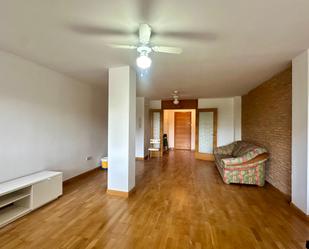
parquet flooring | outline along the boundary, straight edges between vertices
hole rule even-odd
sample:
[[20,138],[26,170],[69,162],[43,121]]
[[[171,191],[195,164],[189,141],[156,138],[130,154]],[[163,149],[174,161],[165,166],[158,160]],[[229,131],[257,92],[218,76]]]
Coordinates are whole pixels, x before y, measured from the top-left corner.
[[274,249],[305,248],[305,242],[309,237],[309,222],[302,217],[290,207],[288,202],[282,194],[269,185],[263,188],[251,186],[237,185],[224,185],[213,163],[195,160],[193,153],[186,151],[174,151],[160,159],[154,159],[137,162],[137,181],[135,194],[128,199],[106,195],[106,172],[98,170],[81,179],[77,180],[65,185],[63,197],[35,211],[0,230],[0,249],[13,249],[32,248],[36,249],[79,248],[83,249],[100,248],[111,248],[116,249],[129,248],[174,248],[211,248],[236,249],[269,248]]

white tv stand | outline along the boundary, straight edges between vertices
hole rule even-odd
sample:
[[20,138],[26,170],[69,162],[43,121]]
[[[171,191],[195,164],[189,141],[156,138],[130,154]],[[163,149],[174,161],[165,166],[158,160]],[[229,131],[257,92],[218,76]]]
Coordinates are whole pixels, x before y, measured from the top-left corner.
[[47,171],[43,171],[30,175],[26,176],[2,183],[0,183],[0,228],[24,215],[59,197],[62,193],[62,172]]

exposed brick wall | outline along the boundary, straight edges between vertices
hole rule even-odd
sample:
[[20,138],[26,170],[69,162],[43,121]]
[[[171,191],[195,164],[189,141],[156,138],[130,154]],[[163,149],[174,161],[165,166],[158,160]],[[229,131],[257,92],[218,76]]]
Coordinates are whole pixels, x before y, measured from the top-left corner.
[[271,79],[263,83],[242,97],[242,136],[243,140],[250,141],[263,146],[267,148],[270,153],[270,159],[267,165],[266,174],[266,180],[285,194],[291,195],[291,133],[292,99],[292,69],[290,68],[275,76]]

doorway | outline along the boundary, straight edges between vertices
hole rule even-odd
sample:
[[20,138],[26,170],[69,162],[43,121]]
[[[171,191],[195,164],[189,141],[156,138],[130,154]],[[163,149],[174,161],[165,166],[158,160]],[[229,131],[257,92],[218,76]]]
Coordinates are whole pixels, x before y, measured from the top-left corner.
[[[194,109],[168,109],[163,111],[164,115],[163,128],[163,134],[167,134],[168,146],[169,150],[180,149],[191,150],[195,150],[195,132],[196,126],[195,122],[196,116],[196,110]],[[189,115],[190,114],[187,114],[187,116],[185,120],[189,121],[186,123],[185,134],[187,134],[185,138],[183,136],[182,138],[177,135],[184,133],[182,125],[176,125],[175,118],[179,119],[178,118],[179,116],[176,117],[177,114],[175,113],[190,113],[191,120],[188,120]],[[186,146],[184,146],[178,147],[183,143],[179,140],[185,140],[186,142]],[[179,139],[178,140],[175,136],[179,137]],[[190,131],[190,135],[189,136],[188,131]],[[184,120],[181,116],[180,119]],[[190,127],[188,127],[189,125],[190,123]],[[189,145],[188,141],[190,141]],[[177,123],[179,124],[178,120]]]
[[174,115],[175,124],[174,131],[174,145],[176,150],[191,150],[191,125],[192,127],[191,120],[191,112],[175,112]]

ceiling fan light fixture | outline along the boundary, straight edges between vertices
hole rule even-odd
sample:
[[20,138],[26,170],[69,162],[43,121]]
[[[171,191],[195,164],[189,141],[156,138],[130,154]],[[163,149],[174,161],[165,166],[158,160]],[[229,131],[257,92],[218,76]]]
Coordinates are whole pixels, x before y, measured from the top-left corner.
[[141,55],[136,59],[136,63],[138,67],[142,69],[146,69],[150,67],[152,63],[152,61],[150,57],[147,56],[149,55]]
[[174,99],[173,104],[178,105],[179,104],[179,100],[178,99]]

